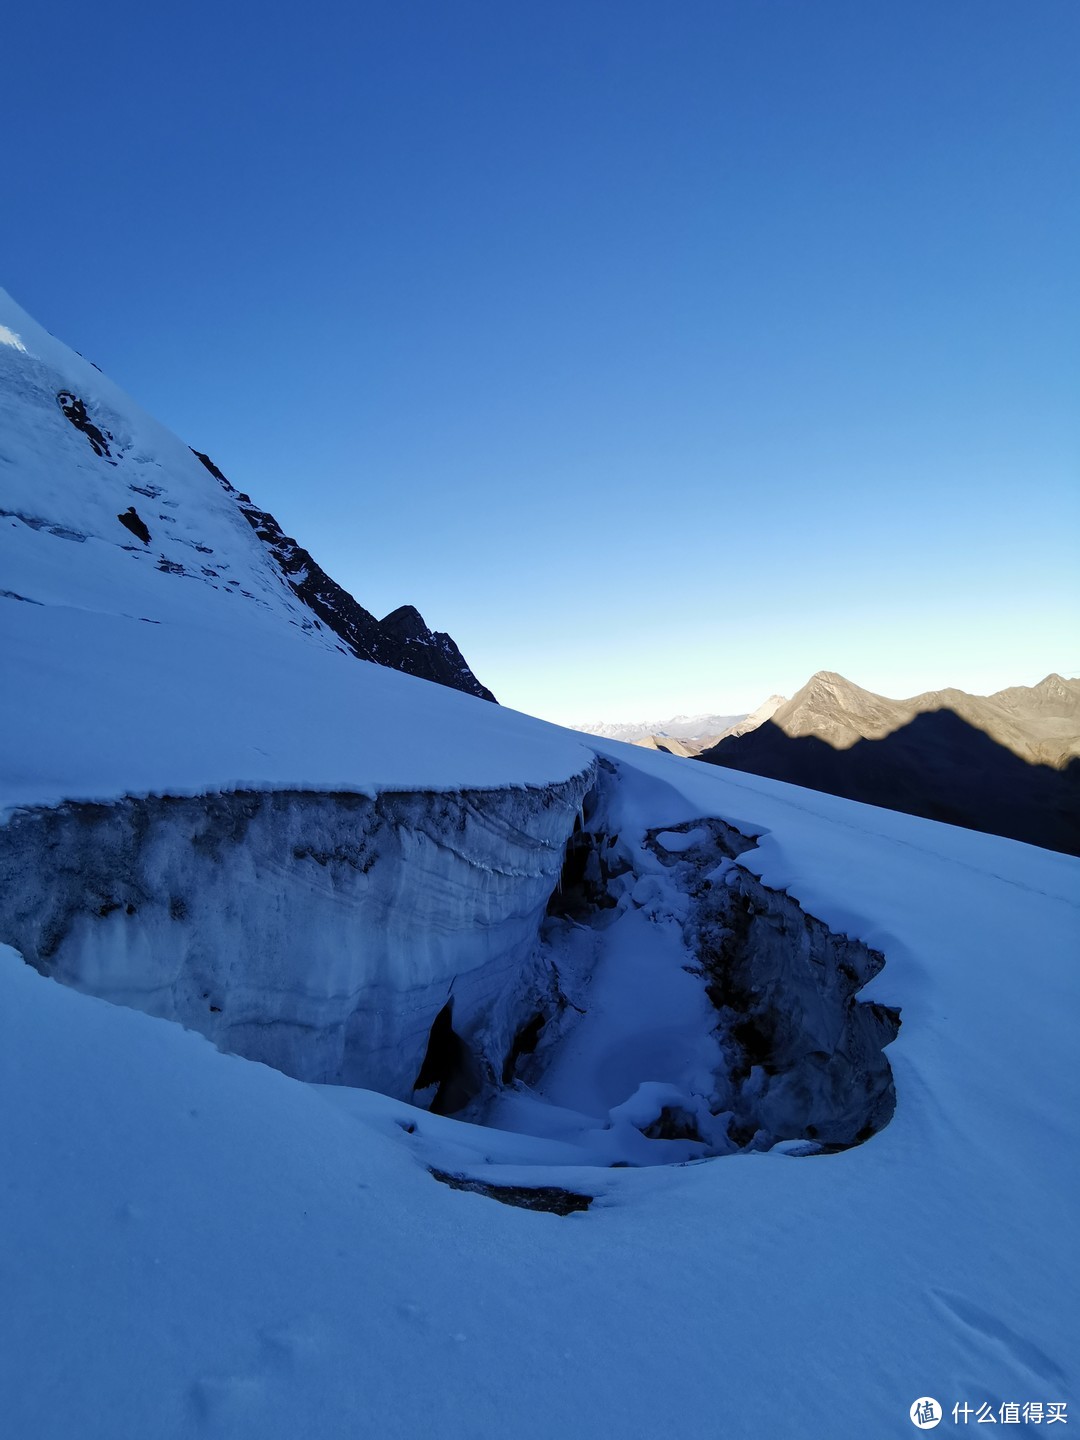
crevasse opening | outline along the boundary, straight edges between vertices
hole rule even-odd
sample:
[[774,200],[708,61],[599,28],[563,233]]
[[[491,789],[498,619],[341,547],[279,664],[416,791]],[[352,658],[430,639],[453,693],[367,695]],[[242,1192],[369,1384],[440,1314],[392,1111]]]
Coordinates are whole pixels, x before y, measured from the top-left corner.
[[861,1143],[887,1123],[895,1106],[895,1086],[884,1048],[898,1033],[899,1012],[856,995],[885,963],[881,953],[831,930],[788,895],[768,888],[737,861],[756,842],[719,819],[696,819],[648,831],[637,845],[608,828],[604,804],[593,794],[585,802],[592,821],[575,829],[544,925],[544,947],[559,986],[555,1006],[532,1022],[533,1045],[507,1068],[514,1084],[490,1101],[487,1121],[590,1145],[606,1164],[666,1163],[778,1147],[791,1154],[817,1154]]
[[898,1031],[898,1012],[856,996],[885,963],[880,953],[832,930],[738,863],[756,840],[718,819],[694,819],[637,833],[619,818],[615,772],[602,761],[599,770],[550,787],[482,792],[362,795],[260,792],[138,799],[24,811],[0,828],[0,935],[40,971],[76,988],[199,1029],[220,1047],[319,1085],[379,1091],[401,1105],[400,1129],[433,1171],[497,1188],[500,1167],[543,1169],[680,1163],[751,1150],[813,1155],[861,1143],[889,1121],[896,1093],[884,1048]]

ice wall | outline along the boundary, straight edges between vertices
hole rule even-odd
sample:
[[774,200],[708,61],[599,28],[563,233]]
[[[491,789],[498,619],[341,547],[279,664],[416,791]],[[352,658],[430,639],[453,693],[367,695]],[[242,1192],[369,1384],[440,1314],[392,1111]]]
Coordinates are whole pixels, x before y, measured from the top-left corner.
[[434,1019],[451,1000],[454,1031],[465,1041],[480,1071],[498,1074],[517,1027],[533,1012],[548,983],[536,935],[592,772],[547,787],[365,796],[290,791],[219,793],[190,798],[159,797],[21,811],[0,829],[0,939],[15,946],[37,970],[85,992],[184,1023],[228,1050],[269,1064],[299,1078],[363,1086],[408,1099],[425,1056]]
[[884,967],[883,954],[832,930],[786,894],[767,887],[736,860],[754,841],[716,818],[650,832],[648,846],[691,900],[686,930],[720,1020],[717,1029],[727,1062],[718,1076],[713,1110],[730,1114],[729,1133],[740,1147],[767,1148],[778,1141],[806,1139],[825,1149],[841,1148],[867,1139],[891,1120],[896,1100],[892,1072],[883,1050],[899,1033],[899,1011],[855,996]]

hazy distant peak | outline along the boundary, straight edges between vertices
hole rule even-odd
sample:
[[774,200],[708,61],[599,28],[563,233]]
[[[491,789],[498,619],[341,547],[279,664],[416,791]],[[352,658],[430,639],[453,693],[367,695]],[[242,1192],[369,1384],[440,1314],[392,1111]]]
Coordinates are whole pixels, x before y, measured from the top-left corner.
[[695,715],[677,715],[669,719],[637,722],[612,722],[598,721],[574,724],[569,727],[581,732],[632,743],[654,737],[660,739],[699,740],[706,737],[713,739],[729,731],[730,727],[746,718],[744,714],[720,715],[706,713]]

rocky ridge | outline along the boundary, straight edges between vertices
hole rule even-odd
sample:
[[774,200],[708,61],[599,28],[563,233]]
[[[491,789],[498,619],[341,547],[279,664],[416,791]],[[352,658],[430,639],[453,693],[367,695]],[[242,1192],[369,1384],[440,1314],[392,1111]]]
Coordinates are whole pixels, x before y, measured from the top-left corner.
[[358,658],[377,663],[494,702],[496,696],[475,677],[455,642],[448,634],[431,630],[415,608],[405,604],[379,621],[324,571],[307,550],[285,532],[272,514],[257,507],[248,495],[236,489],[207,454],[193,449],[193,453],[231,496],[297,596]]

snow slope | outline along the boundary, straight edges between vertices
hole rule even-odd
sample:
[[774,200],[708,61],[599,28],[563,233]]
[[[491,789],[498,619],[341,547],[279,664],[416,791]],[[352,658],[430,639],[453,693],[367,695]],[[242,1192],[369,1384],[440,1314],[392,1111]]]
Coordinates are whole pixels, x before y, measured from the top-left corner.
[[[37,1440],[295,1436],[745,1437],[804,1440],[910,1434],[909,1405],[928,1394],[944,1404],[1077,1403],[1078,986],[1080,862],[1060,854],[566,731],[344,655],[308,618],[194,459],[78,358],[6,311],[0,349],[9,380],[1,443],[4,689],[0,698],[1,909],[38,965],[72,964],[65,978],[236,1041],[228,1005],[196,1017],[197,974],[256,1000],[253,1029],[273,996],[319,1043],[351,1014],[382,1016],[383,1093],[314,1083],[216,1049],[188,1028],[58,985],[0,946],[0,1278],[0,1416],[4,1432]],[[683,1164],[709,1145],[642,1133],[669,1096],[704,1117],[725,1045],[685,936],[691,909],[678,870],[717,819],[748,836],[737,858],[717,862],[709,884],[762,884],[887,962],[858,997],[902,1010],[902,1029],[886,1052],[895,1080],[896,1114],[865,1143],[834,1154],[794,1155],[790,1143]],[[492,1067],[541,986],[545,956],[564,965],[570,1002],[524,1073],[459,1122],[402,1099],[435,1011],[465,968],[483,1059]],[[630,868],[610,882],[612,905],[588,919],[541,920],[583,788],[602,771],[607,796],[585,821]],[[130,502],[125,466],[174,501],[239,586],[164,569],[115,518]],[[432,1170],[466,1183],[568,1190],[593,1201],[567,1216],[515,1207],[439,1182]],[[96,406],[121,456],[108,466],[54,402],[64,381]],[[356,1079],[295,1064],[304,1077]],[[178,523],[165,560],[185,553]],[[372,867],[361,842],[380,836]]]
[[[276,1072],[222,1055],[180,1028],[61,989],[5,955],[3,986],[4,1143],[7,1328],[0,1369],[11,1433],[39,1436],[238,1436],[462,1434],[817,1437],[909,1434],[908,1405],[926,1393],[945,1403],[1075,1402],[1079,1338],[1075,1279],[1077,861],[747,777],[735,778],[613,745],[622,773],[625,816],[665,825],[720,811],[763,837],[741,862],[830,922],[884,948],[889,962],[871,988],[904,1008],[904,1028],[890,1049],[900,1100],[892,1124],[862,1147],[814,1159],[755,1153],[683,1167],[569,1168],[535,1142],[466,1127],[363,1092],[340,1092],[351,1108]],[[512,1208],[435,1183],[426,1167],[463,1168],[473,1174],[564,1185],[597,1197],[589,1211],[564,1218]]]
[[[227,492],[182,442],[141,410],[98,370],[44,331],[0,291],[0,648],[16,681],[0,695],[0,813],[14,806],[151,793],[191,794],[206,789],[311,787],[359,791],[549,784],[581,772],[592,760],[587,749],[551,727],[358,660],[299,602]],[[105,458],[64,415],[56,396],[76,391],[111,442]],[[133,504],[152,534],[145,545],[117,519]]]

